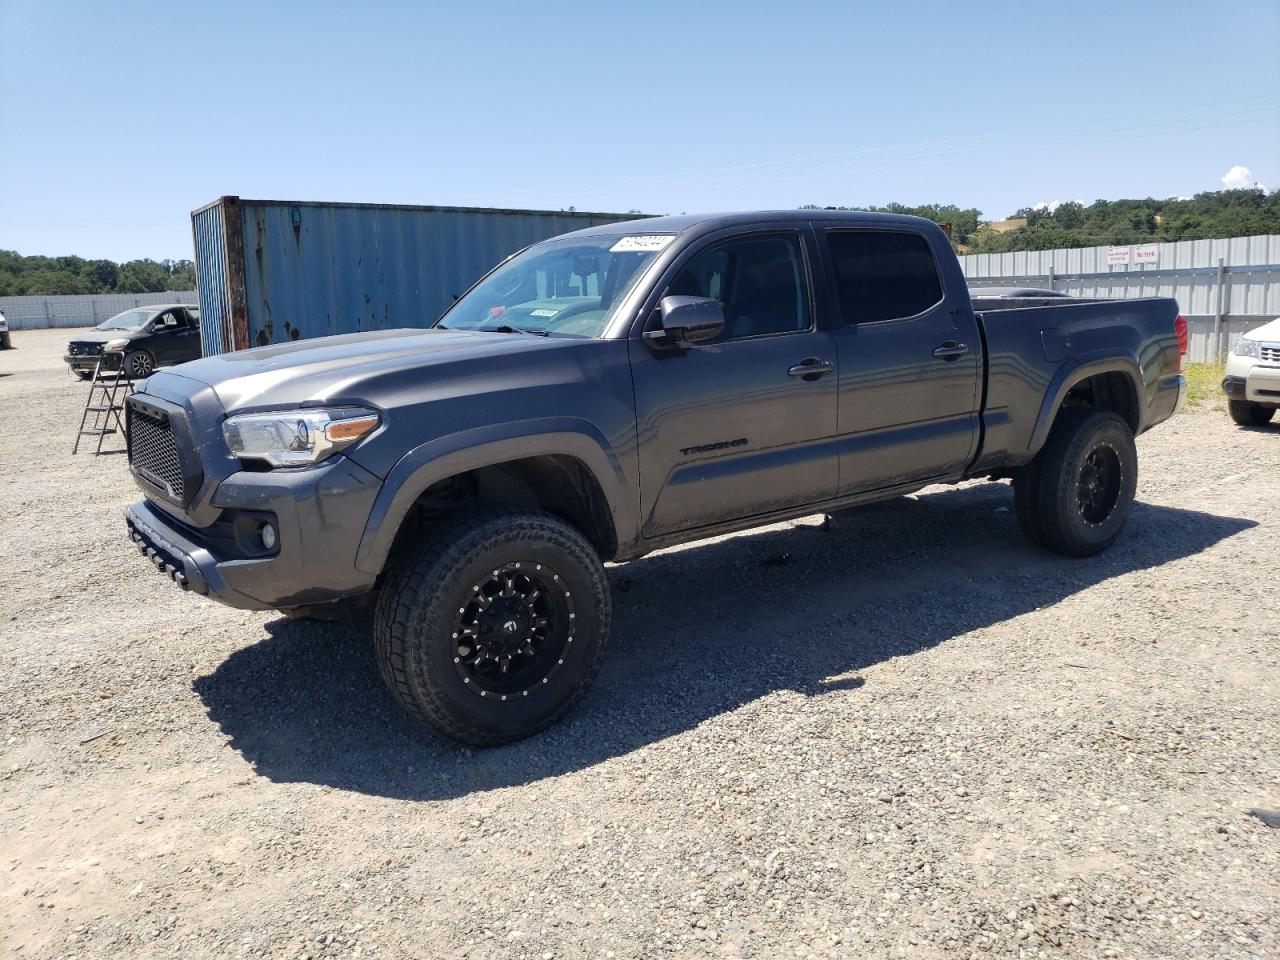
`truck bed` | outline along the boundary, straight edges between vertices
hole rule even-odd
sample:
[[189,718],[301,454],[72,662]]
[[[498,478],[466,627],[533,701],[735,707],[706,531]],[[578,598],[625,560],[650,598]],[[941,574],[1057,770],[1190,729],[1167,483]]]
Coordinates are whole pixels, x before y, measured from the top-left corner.
[[1118,349],[1131,366],[1134,382],[1141,384],[1142,395],[1135,397],[1134,428],[1137,434],[1171,416],[1177,399],[1176,381],[1179,370],[1178,342],[1175,327],[1179,307],[1173,299],[979,298],[974,299],[975,312],[984,341],[987,360],[987,385],[984,405],[982,449],[973,469],[974,473],[998,463],[1015,466],[1029,461],[1043,441],[1052,413],[1063,403],[1068,385],[1065,378],[1078,379],[1095,358],[1114,360]]

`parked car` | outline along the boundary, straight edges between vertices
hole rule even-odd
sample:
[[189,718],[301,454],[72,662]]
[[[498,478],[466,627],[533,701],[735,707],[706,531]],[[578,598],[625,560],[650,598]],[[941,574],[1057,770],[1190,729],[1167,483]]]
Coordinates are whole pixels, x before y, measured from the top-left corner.
[[12,345],[10,332],[7,325],[7,321],[3,312],[4,311],[0,311],[0,349],[10,349]]
[[672,544],[902,495],[936,482],[1012,477],[1017,519],[1032,542],[1073,557],[1095,555],[1117,538],[1133,506],[1137,472],[1135,436],[1171,417],[1185,390],[1186,323],[1173,300],[1077,301],[975,312],[952,246],[938,225],[915,217],[792,211],[722,216],[681,216],[597,226],[535,244],[497,266],[426,330],[377,331],[281,344],[201,360],[152,376],[126,403],[130,468],[145,497],[126,511],[129,536],[157,569],[183,587],[236,607],[329,615],[360,596],[374,602],[373,629],[382,676],[401,705],[458,741],[489,746],[529,735],[561,717],[590,685],[600,666],[610,627],[610,595],[602,561],[625,561]]
[[1228,357],[1222,386],[1227,397],[1230,416],[1238,424],[1244,426],[1259,426],[1269,423],[1280,406],[1280,317],[1245,333],[1236,343]]
[[70,342],[65,360],[73,372],[82,379],[90,378],[104,350],[121,353],[124,367],[135,378],[146,377],[159,367],[166,367],[196,359],[202,355],[199,324],[199,310],[195,305],[163,304],[130,309],[118,314]]

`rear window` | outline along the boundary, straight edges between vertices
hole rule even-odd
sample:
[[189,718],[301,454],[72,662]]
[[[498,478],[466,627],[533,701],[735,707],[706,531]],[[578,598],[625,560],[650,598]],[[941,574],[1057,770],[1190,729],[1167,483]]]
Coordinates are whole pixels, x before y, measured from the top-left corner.
[[827,234],[827,243],[833,270],[843,325],[850,326],[915,316],[938,304],[942,298],[942,289],[936,265],[926,240],[917,234],[883,231],[832,231]]

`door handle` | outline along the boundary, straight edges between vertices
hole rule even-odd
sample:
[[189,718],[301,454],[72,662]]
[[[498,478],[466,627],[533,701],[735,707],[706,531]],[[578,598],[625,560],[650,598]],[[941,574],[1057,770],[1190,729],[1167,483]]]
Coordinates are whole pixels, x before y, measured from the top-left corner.
[[969,349],[965,344],[952,340],[948,340],[933,350],[933,357],[948,361],[953,361],[967,354]]
[[814,381],[832,372],[834,368],[830,362],[817,358],[807,358],[789,368],[787,372],[790,377],[807,381]]

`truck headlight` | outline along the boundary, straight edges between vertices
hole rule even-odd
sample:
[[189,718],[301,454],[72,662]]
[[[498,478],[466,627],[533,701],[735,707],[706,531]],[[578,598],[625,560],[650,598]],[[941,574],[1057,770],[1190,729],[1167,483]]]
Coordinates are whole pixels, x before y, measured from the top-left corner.
[[1243,357],[1260,358],[1260,342],[1249,338],[1241,337],[1232,349],[1232,353],[1238,356]]
[[105,343],[103,348],[104,352],[114,352],[123,351],[127,346],[129,342],[127,338],[118,338],[110,340]]
[[230,417],[223,422],[223,435],[232,453],[239,458],[263,461],[273,467],[288,467],[312,465],[349,446],[376,429],[380,421],[379,413],[368,409],[347,407],[343,408],[320,408],[243,414]]

